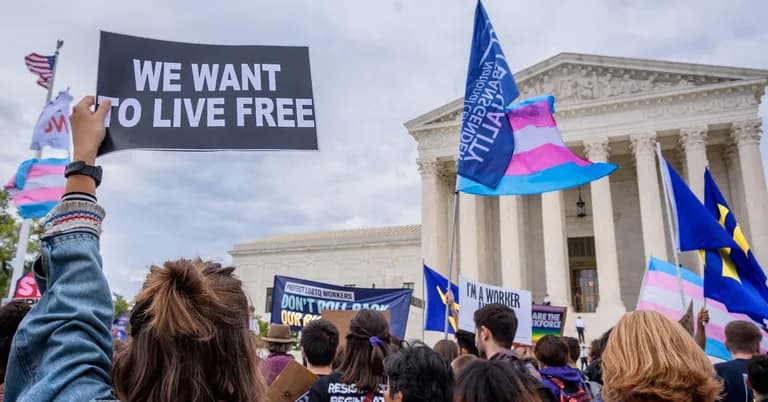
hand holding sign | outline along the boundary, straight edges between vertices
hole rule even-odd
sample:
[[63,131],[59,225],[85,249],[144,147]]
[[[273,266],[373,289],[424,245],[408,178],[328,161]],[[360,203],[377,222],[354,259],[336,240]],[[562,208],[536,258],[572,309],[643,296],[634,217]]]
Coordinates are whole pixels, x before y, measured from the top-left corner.
[[106,131],[104,124],[104,120],[111,105],[109,100],[103,100],[100,104],[98,110],[92,112],[91,108],[95,103],[95,98],[92,96],[86,96],[73,108],[73,112],[71,118],[73,144],[74,144],[73,160],[78,161],[83,161],[90,165],[94,164],[97,152],[105,137]]
[[317,150],[313,97],[307,48],[299,47],[202,45],[154,40],[102,32],[101,37],[97,91],[99,99],[110,99],[112,103],[107,119],[108,135],[99,153],[124,149],[212,150],[233,149],[245,150],[266,149],[292,149]]

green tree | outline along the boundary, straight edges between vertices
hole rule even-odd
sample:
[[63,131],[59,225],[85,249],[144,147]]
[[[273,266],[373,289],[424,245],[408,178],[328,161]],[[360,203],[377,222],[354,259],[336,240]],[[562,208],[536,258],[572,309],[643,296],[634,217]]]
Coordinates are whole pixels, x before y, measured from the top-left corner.
[[[11,205],[9,193],[0,190],[0,297],[4,297],[7,295],[11,272],[11,264],[15,255],[19,232],[21,225],[21,221],[17,216],[14,209]],[[33,221],[30,238],[27,247],[27,254],[25,258],[25,273],[31,269],[32,263],[39,253],[39,239],[42,232],[42,228],[39,221]]]
[[128,301],[127,301],[125,297],[115,292],[113,292],[114,316],[113,318],[116,319],[120,313],[126,312],[130,311],[130,305]]
[[257,322],[259,327],[259,332],[261,337],[266,337],[268,332],[269,326],[269,322],[262,319],[261,315],[256,315]]

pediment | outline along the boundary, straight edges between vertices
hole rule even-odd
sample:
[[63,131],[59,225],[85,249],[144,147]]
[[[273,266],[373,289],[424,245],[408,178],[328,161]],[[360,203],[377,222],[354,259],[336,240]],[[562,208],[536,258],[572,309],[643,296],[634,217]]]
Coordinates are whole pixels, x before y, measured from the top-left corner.
[[[547,94],[555,94],[558,108],[592,104],[596,102],[611,102],[645,95],[666,94],[711,86],[721,86],[730,82],[764,80],[768,77],[768,70],[751,69],[660,61],[600,56],[569,53],[562,53],[536,64],[515,74],[522,99]],[[460,119],[463,99],[461,98],[406,123],[406,127],[412,131],[428,125],[454,122]]]

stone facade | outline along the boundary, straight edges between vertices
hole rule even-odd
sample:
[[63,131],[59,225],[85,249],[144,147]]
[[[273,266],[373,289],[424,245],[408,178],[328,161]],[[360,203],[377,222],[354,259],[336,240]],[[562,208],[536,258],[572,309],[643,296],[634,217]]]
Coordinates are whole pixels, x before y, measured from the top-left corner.
[[[610,176],[576,189],[533,196],[479,197],[459,194],[454,279],[460,274],[500,286],[531,289],[537,302],[549,293],[553,304],[570,306],[568,332],[577,314],[587,322],[588,337],[597,337],[625,312],[634,308],[649,256],[672,260],[673,254],[656,156],[656,146],[699,196],[703,196],[703,172],[707,164],[739,220],[759,261],[768,261],[768,196],[759,146],[762,130],[757,110],[767,82],[768,71],[760,70],[563,53],[515,74],[523,97],[555,93],[557,120],[565,141],[572,151],[589,160],[614,162],[621,168]],[[303,250],[285,242],[273,242],[265,252],[263,240],[234,247],[233,258],[257,301],[276,273],[340,283],[356,283],[358,275],[374,283],[390,274],[390,287],[399,281],[414,282],[421,295],[421,261],[448,274],[449,240],[462,105],[461,98],[405,123],[418,148],[417,166],[422,178],[422,224],[420,234],[406,246],[381,247],[377,240],[358,242],[355,247]],[[577,264],[592,264],[592,276],[578,277],[599,291],[592,308],[575,304],[585,296],[574,293],[574,269]],[[683,252],[679,261],[692,269],[701,269],[697,256]],[[585,246],[594,252],[581,260],[568,253]],[[381,275],[367,267],[369,258],[390,273]],[[579,216],[576,206],[579,199],[584,200],[586,216]],[[409,336],[420,334],[420,328],[413,329],[417,319],[409,324]]]

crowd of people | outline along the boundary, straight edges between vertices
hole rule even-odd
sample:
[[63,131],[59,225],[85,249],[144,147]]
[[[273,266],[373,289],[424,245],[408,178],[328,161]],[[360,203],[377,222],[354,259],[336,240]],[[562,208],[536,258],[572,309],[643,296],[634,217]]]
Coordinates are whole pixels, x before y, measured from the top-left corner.
[[[268,389],[294,360],[294,338],[287,326],[273,324],[263,339],[253,334],[248,298],[233,268],[198,260],[183,259],[152,267],[130,313],[130,340],[118,346],[111,337],[112,301],[99,254],[99,237],[105,212],[96,199],[96,181],[85,175],[72,175],[67,179],[66,194],[48,218],[41,240],[42,257],[33,266],[42,297],[33,309],[15,302],[0,308],[0,362],[4,380],[4,401],[231,401],[246,402],[267,400]],[[629,312],[607,333],[593,341],[587,354],[582,323],[578,338],[542,336],[533,348],[517,348],[514,344],[518,321],[514,311],[503,304],[488,304],[474,313],[475,332],[458,331],[452,339],[441,340],[432,347],[420,342],[407,343],[391,335],[388,321],[380,311],[360,310],[345,328],[336,328],[330,321],[315,320],[304,327],[298,345],[303,365],[318,379],[299,400],[313,402],[365,402],[606,401],[610,402],[671,401],[710,402],[721,401],[768,400],[768,356],[760,354],[761,331],[751,322],[734,321],[726,329],[726,342],[734,361],[713,365],[691,335],[679,324],[654,311]],[[74,109],[71,120],[74,144],[73,158],[94,166],[96,154],[105,134],[104,117],[110,107],[108,100],[93,112],[94,99],[86,96]],[[269,351],[264,360],[258,356],[259,341]]]

